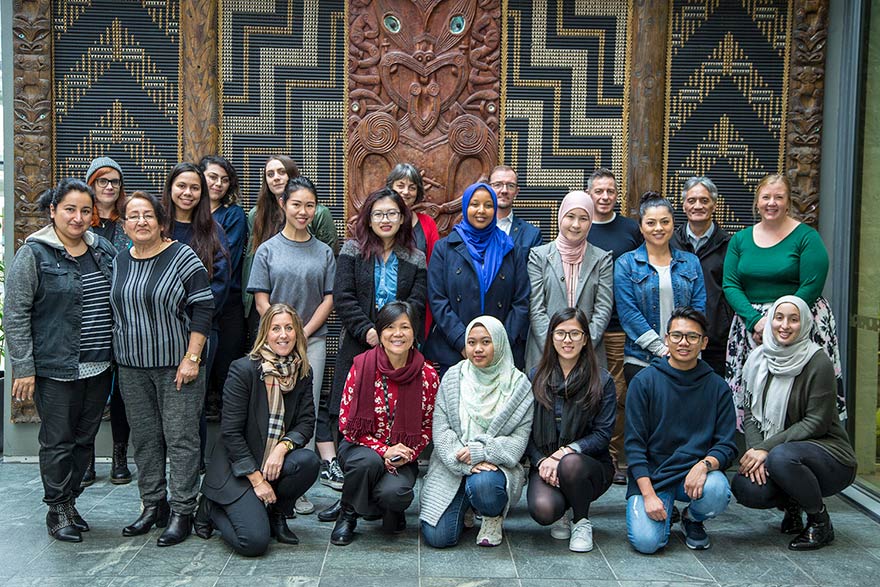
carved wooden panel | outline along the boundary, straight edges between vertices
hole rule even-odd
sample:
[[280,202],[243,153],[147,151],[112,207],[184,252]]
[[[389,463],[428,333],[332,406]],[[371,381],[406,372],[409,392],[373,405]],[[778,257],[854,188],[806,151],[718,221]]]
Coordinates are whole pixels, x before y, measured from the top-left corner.
[[426,190],[426,200],[420,207],[435,218],[442,234],[449,231],[460,213],[460,194],[467,185],[488,174],[497,160],[500,90],[500,0],[360,0],[349,3],[349,40],[348,145],[347,154],[348,186],[347,217],[354,215],[368,194],[383,185],[388,172],[398,162],[411,162],[421,170]]
[[179,89],[181,104],[180,133],[180,160],[198,163],[203,156],[217,153],[219,148],[218,46],[217,21],[217,0],[181,0],[180,9],[181,84]]

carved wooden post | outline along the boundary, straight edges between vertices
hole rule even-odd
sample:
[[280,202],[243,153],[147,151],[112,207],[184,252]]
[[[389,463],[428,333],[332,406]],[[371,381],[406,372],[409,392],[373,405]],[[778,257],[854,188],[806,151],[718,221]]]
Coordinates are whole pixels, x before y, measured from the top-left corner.
[[181,48],[179,97],[180,103],[179,156],[181,160],[197,163],[201,157],[219,152],[219,95],[217,81],[219,77],[217,31],[218,15],[217,0],[180,0],[180,38]]
[[667,44],[669,4],[666,0],[641,0],[633,4],[631,28],[632,71],[631,78],[629,132],[629,171],[625,214],[634,214],[641,194],[649,190],[661,191],[663,183],[663,158]]

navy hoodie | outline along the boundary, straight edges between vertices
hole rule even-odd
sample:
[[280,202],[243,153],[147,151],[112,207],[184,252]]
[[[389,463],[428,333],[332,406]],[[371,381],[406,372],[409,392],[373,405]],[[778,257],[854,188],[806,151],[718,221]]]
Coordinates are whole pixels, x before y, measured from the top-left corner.
[[684,371],[673,368],[664,356],[653,360],[650,366],[638,373],[629,384],[626,401],[625,430],[625,450],[628,462],[628,480],[627,497],[641,494],[635,479],[649,476],[655,491],[673,491],[685,478],[690,469],[701,459],[711,455],[718,460],[720,469],[724,471],[738,455],[734,438],[735,426],[735,411],[731,392],[725,380],[719,376],[701,359],[692,370]]

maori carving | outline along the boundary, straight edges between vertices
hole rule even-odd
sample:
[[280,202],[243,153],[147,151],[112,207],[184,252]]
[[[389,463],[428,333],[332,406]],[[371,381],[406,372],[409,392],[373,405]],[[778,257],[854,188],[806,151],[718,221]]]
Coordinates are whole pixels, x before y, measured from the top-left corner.
[[460,196],[465,186],[488,174],[497,160],[499,119],[501,35],[500,20],[500,0],[352,0],[349,6],[348,183],[347,216],[353,217],[369,193],[382,186],[388,172],[399,162],[411,162],[421,171],[427,198],[418,208],[436,219],[441,235],[449,231],[461,212]]
[[786,171],[792,186],[792,197],[795,216],[814,227],[818,225],[819,207],[819,173],[821,158],[821,133],[822,129],[825,73],[824,69],[827,35],[828,0],[795,0],[793,8],[793,23],[787,134],[787,152]]
[[[17,0],[13,6],[13,17],[14,153],[15,242],[17,248],[26,236],[45,225],[45,216],[38,209],[36,201],[40,194],[52,185],[52,152],[51,79],[52,73],[51,0]],[[11,415],[13,422],[39,422],[33,402],[23,402],[12,405]]]
[[180,88],[181,126],[178,132],[180,157],[184,161],[198,162],[201,157],[218,152],[220,135],[219,125],[218,63],[219,57],[217,46],[217,2],[213,0],[181,0],[180,9],[181,41],[181,84]]

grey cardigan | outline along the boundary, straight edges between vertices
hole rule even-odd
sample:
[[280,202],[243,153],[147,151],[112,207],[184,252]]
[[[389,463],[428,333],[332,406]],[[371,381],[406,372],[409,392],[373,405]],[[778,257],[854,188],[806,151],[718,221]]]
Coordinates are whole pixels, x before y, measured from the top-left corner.
[[[569,306],[561,257],[555,242],[531,249],[528,264],[528,272],[531,284],[530,307],[530,327],[527,345],[526,360],[527,372],[536,367],[542,355],[549,322],[554,313]],[[610,320],[613,307],[613,254],[588,243],[583,257],[576,294],[576,306],[584,312],[589,320],[589,333],[601,367],[607,366],[602,338]]]
[[[420,494],[420,519],[435,527],[452,501],[461,484],[463,477],[470,474],[471,465],[460,462],[455,457],[456,452],[465,446],[461,439],[461,430],[459,410],[460,396],[460,372],[463,361],[449,369],[443,378],[435,402],[433,426],[433,441],[434,447]],[[530,435],[533,416],[533,396],[530,383],[524,377],[521,385],[513,391],[509,399],[492,421],[486,433],[467,443],[473,464],[484,461],[497,465],[506,477],[508,501],[505,512],[520,499],[524,478],[524,472],[520,461],[525,451]]]

